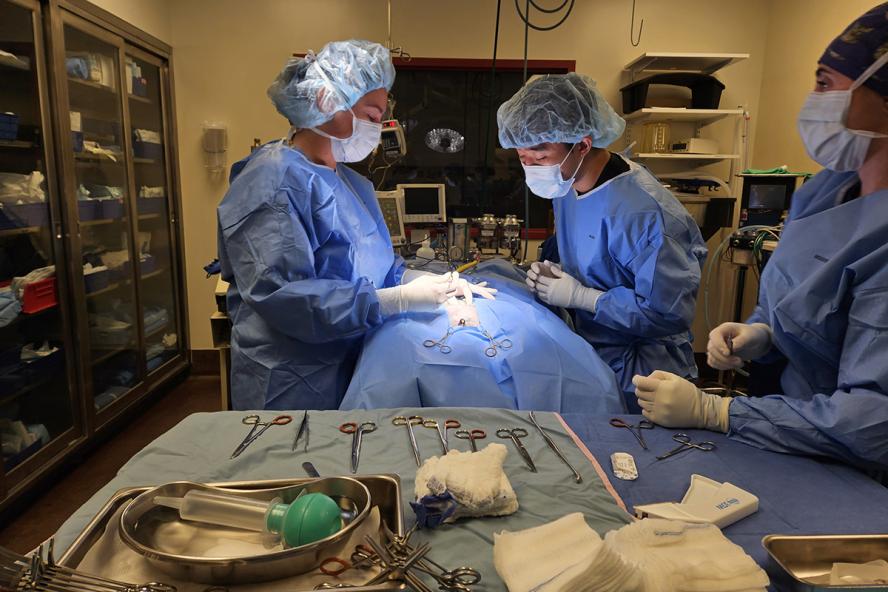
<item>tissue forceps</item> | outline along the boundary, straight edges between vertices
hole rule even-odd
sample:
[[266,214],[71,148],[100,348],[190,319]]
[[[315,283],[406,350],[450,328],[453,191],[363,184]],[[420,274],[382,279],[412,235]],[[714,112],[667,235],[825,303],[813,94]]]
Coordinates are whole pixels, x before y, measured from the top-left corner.
[[347,422],[339,426],[339,431],[345,434],[349,434],[353,435],[353,439],[351,455],[351,472],[355,474],[359,465],[360,456],[363,434],[375,431],[378,428],[374,422],[366,422],[359,424],[352,422]]
[[629,423],[619,418],[611,418],[609,422],[611,426],[619,428],[625,428],[630,431],[645,451],[649,449],[643,437],[642,430],[649,430],[654,428],[654,424],[647,420],[641,420],[637,425]]
[[449,451],[444,431],[437,420],[428,418],[429,419],[424,419],[422,423],[423,427],[435,429],[439,438],[443,453],[445,456]]
[[242,423],[248,425],[252,425],[252,428],[244,439],[235,449],[230,458],[234,459],[244,452],[248,446],[257,439],[270,427],[274,425],[286,425],[292,421],[292,416],[286,415],[280,415],[267,422],[262,422],[259,415],[247,415],[242,419]]
[[473,452],[477,452],[477,446],[475,442],[477,440],[486,438],[486,432],[480,429],[472,429],[470,430],[458,430],[455,434],[457,438],[464,439],[469,439],[472,451]]
[[413,425],[423,425],[423,418],[419,416],[410,416],[409,418],[404,416],[397,416],[392,421],[393,425],[400,426],[406,426],[413,454],[418,467],[422,465],[413,430]]
[[523,428],[504,428],[502,429],[498,429],[496,433],[497,437],[505,439],[511,439],[518,451],[530,470],[537,473],[537,469],[528,451],[521,442],[521,438],[526,437],[529,433]]
[[710,441],[706,441],[698,443],[692,441],[689,435],[682,433],[677,433],[671,438],[675,441],[680,443],[680,446],[662,455],[656,457],[656,460],[662,460],[670,457],[687,450],[695,449],[707,452],[712,451],[716,449],[716,445]]

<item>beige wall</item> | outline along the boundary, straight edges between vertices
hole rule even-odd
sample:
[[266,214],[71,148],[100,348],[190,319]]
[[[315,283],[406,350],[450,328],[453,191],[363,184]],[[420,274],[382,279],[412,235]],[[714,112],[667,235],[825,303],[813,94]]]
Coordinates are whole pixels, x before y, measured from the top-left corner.
[[757,126],[758,138],[755,145],[754,165],[758,168],[770,168],[785,164],[795,171],[817,172],[821,167],[808,158],[796,129],[796,117],[808,93],[813,89],[816,64],[829,42],[857,17],[877,4],[877,0],[774,0],[772,4],[767,40],[767,58],[762,82],[761,95],[762,108],[759,114]]
[[[201,125],[204,120],[223,121],[229,128],[229,164],[247,152],[254,136],[266,140],[284,135],[288,123],[274,111],[264,92],[290,53],[320,48],[326,41],[357,36],[384,43],[386,31],[384,0],[254,0],[246,11],[241,0],[185,0],[171,3],[171,36],[174,53],[179,140],[192,347],[199,349],[212,347],[208,318],[214,308],[213,281],[207,280],[201,267],[216,255],[215,208],[228,186],[224,177],[213,178],[205,171],[200,143]],[[768,0],[739,3],[733,1],[685,0],[641,3],[640,15],[646,19],[641,46],[632,48],[628,40],[630,4],[622,0],[580,1],[565,25],[553,33],[530,32],[530,59],[576,59],[577,70],[598,79],[607,97],[618,106],[621,67],[643,51],[691,51],[748,52],[754,57],[719,74],[727,86],[722,106],[742,105],[757,113],[767,25]],[[393,0],[393,41],[415,56],[489,58],[492,48],[495,3],[491,0]],[[499,58],[521,58],[524,30],[511,2],[503,1]]]
[[173,0],[91,0],[92,3],[112,13],[131,24],[141,29],[166,43],[170,43],[171,35],[170,5]]

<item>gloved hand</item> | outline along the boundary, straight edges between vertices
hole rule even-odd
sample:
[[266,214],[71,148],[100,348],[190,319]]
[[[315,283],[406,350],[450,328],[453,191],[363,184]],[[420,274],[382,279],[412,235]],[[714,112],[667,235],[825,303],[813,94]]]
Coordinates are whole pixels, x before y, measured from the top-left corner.
[[487,282],[483,281],[476,284],[469,282],[463,278],[459,278],[458,273],[453,272],[453,275],[457,278],[454,282],[458,294],[465,296],[468,302],[472,302],[471,296],[473,293],[479,295],[488,300],[495,300],[496,289],[487,287]]
[[732,399],[702,392],[690,382],[676,375],[662,371],[655,371],[649,377],[633,376],[633,383],[636,387],[636,395],[644,416],[651,421],[665,427],[682,428],[700,428],[727,433],[729,426],[729,407]]
[[422,275],[405,284],[391,288],[377,289],[376,293],[379,300],[382,316],[388,316],[408,312],[433,311],[456,291],[449,273],[442,275]]
[[553,278],[555,277],[551,270],[551,266],[558,265],[547,260],[542,262],[533,262],[527,272],[527,277],[524,282],[532,289],[536,292],[536,283],[540,276],[550,277]]
[[549,263],[548,268],[552,275],[539,274],[535,284],[535,290],[540,300],[550,305],[559,307],[579,309],[594,312],[598,299],[604,292],[596,289],[587,287],[561,269],[561,265]]
[[745,360],[756,360],[769,352],[772,346],[772,332],[769,326],[763,323],[748,324],[729,322],[720,325],[710,332],[707,348],[707,361],[710,366],[719,370],[730,370],[737,369],[743,366]]

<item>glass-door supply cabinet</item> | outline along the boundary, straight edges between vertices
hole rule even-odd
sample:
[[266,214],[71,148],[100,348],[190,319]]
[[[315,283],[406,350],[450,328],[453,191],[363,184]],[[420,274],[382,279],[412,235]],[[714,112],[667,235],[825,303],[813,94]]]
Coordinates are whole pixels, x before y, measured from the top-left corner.
[[168,47],[82,0],[0,0],[0,435],[3,447],[0,468],[0,509],[27,485],[17,474],[35,476],[83,445],[98,431],[124,420],[135,404],[187,369],[184,300],[178,219],[178,203]]
[[83,433],[73,369],[77,361],[71,345],[70,318],[66,313],[66,295],[70,294],[64,272],[66,254],[62,241],[56,168],[53,159],[46,65],[42,35],[42,7],[33,0],[1,0],[0,5],[0,458],[0,470],[5,488],[12,488],[28,479],[38,464],[52,457]]

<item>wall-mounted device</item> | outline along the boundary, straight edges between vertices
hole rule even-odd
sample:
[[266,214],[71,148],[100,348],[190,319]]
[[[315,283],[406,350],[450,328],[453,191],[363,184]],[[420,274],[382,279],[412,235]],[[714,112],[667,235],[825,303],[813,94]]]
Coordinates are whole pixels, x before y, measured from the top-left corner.
[[203,131],[202,144],[205,154],[205,166],[212,173],[219,173],[224,171],[226,167],[227,135],[227,125],[219,122],[203,122]]
[[402,206],[403,193],[399,188],[393,191],[377,192],[375,193],[387,227],[388,228],[393,246],[403,246],[406,242],[406,236],[404,228],[403,204]]
[[403,219],[404,223],[420,224],[425,223],[443,223],[447,222],[446,209],[446,196],[444,184],[397,184],[397,191],[401,191],[403,196]]
[[785,174],[781,175],[747,175],[742,175],[743,183],[740,220],[742,225],[766,225],[771,226],[779,224],[785,213],[789,210],[792,196],[796,187],[798,178],[804,175]]
[[718,154],[719,149],[716,141],[711,139],[699,138],[694,137],[685,139],[672,143],[671,147],[671,151],[677,153],[700,154]]
[[395,119],[382,121],[382,128],[380,144],[385,157],[392,158],[406,155],[407,147],[403,129],[399,121]]

